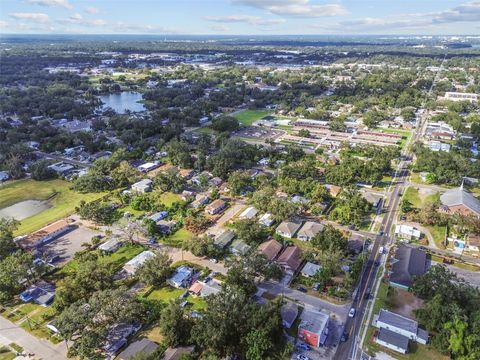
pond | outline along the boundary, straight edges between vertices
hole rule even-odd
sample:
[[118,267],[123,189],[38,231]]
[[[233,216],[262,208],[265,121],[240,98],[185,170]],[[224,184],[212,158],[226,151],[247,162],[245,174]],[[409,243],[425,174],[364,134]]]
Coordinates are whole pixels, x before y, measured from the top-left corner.
[[109,107],[119,114],[124,114],[126,110],[133,112],[141,112],[146,110],[145,106],[141,103],[139,103],[143,98],[142,94],[138,92],[125,91],[120,93],[106,95],[104,96],[100,96],[101,101],[103,102],[102,109],[105,109]]
[[30,200],[26,200],[17,203],[8,207],[0,209],[0,218],[14,218],[17,220],[22,220],[29,217],[37,214],[51,207],[48,201]]

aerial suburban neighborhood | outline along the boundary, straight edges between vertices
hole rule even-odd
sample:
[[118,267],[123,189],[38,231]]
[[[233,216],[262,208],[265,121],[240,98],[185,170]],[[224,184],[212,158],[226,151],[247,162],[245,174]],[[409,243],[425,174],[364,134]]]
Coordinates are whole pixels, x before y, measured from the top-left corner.
[[[452,29],[443,14],[472,12],[464,21],[480,21],[480,5],[474,2],[437,13],[431,20],[437,30],[433,35],[285,35],[292,21],[322,17],[323,7],[344,8],[343,3],[322,5],[314,1],[224,1],[228,8],[260,11],[259,15],[205,16],[195,21],[215,24],[215,31],[237,25],[239,33],[166,36],[154,26],[147,35],[138,26],[117,22],[114,33],[101,31],[111,23],[90,20],[107,12],[106,1],[82,10],[79,2],[63,0],[26,0],[23,5],[32,12],[21,12],[11,3],[0,5],[0,23],[13,28],[0,36],[0,359],[241,360],[393,359],[410,360],[480,360],[480,36],[442,35]],[[183,22],[183,10],[171,5],[148,5],[160,12],[164,9]],[[246,24],[261,33],[287,25],[271,35],[254,35],[239,28]],[[22,23],[29,20],[63,30],[41,31]],[[63,20],[39,11],[76,12]],[[118,6],[139,13],[129,1]],[[81,32],[85,23],[101,32]],[[262,14],[286,17],[268,21]]]

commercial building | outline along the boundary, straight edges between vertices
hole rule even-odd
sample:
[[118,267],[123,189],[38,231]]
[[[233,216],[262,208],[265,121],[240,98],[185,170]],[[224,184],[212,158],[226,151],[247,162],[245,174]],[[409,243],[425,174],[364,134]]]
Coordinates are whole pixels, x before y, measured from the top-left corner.
[[307,344],[314,347],[319,347],[325,344],[328,334],[328,327],[330,318],[329,314],[313,310],[305,309],[301,316],[302,319],[299,325],[298,330],[298,338],[305,342]]
[[55,222],[46,226],[39,230],[34,232],[29,235],[16,238],[15,241],[17,245],[26,250],[31,250],[39,247],[48,242],[53,240],[71,230],[71,226],[67,221],[63,219]]
[[439,210],[444,213],[451,214],[458,213],[462,215],[472,215],[480,217],[480,201],[476,198],[469,192],[465,190],[462,183],[460,187],[448,190],[440,196],[441,205]]

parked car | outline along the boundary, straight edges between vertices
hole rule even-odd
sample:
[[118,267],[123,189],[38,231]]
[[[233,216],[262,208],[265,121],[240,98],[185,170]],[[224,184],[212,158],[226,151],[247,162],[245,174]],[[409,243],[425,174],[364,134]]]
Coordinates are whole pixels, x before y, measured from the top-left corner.
[[307,292],[307,289],[303,287],[299,286],[301,287],[296,288],[299,289],[297,290],[302,292],[305,293]]
[[218,263],[218,260],[213,258],[209,259],[209,261],[213,263]]
[[312,360],[307,356],[302,354],[298,354],[300,355],[297,355],[297,360]]
[[157,239],[151,238],[148,240],[149,245],[150,244],[156,244],[157,243],[156,240]]
[[312,287],[312,288],[314,291],[318,291],[320,289],[320,285],[322,284],[319,283],[315,283]]
[[355,308],[351,308],[348,314],[349,317],[352,318],[355,316],[356,310]]
[[303,351],[307,351],[311,349],[310,346],[304,343],[297,343],[296,346],[296,348]]
[[347,341],[349,337],[349,334],[347,332],[343,332],[343,334],[341,336],[340,341],[343,342]]

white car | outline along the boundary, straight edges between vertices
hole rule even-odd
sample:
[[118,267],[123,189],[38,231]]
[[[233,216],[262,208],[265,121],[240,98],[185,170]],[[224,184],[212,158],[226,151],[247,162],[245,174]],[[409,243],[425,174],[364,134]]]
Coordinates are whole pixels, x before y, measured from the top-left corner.
[[379,254],[383,254],[384,252],[384,248],[382,245],[379,249]]
[[352,318],[354,317],[356,312],[355,308],[351,308],[348,314],[349,317]]

